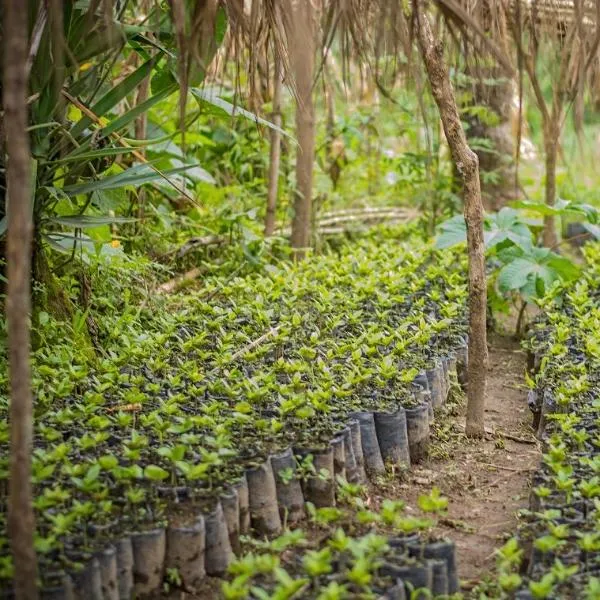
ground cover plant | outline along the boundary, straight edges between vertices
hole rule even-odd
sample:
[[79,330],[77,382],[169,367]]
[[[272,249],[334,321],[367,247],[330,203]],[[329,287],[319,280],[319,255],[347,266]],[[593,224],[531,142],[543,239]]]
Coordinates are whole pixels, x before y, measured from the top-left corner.
[[[61,576],[68,573],[82,590],[94,589],[93,557],[110,542],[132,534],[136,590],[141,596],[162,586],[162,566],[150,577],[152,560],[175,561],[164,544],[174,527],[190,528],[199,514],[205,515],[207,572],[223,573],[239,538],[251,526],[258,533],[277,534],[286,523],[302,516],[305,498],[319,507],[335,505],[335,476],[360,482],[365,468],[371,475],[385,474],[386,465],[399,473],[426,452],[430,416],[448,394],[450,374],[465,364],[464,272],[458,256],[442,255],[409,231],[381,228],[357,242],[340,246],[337,251],[294,266],[275,264],[267,275],[235,277],[225,284],[217,277],[198,292],[174,297],[163,314],[145,321],[143,335],[128,338],[121,328],[107,359],[90,366],[70,347],[40,348],[33,366],[37,400],[33,471],[39,527],[36,539],[44,585],[51,588]],[[3,579],[11,580],[10,556],[3,554]],[[182,582],[190,588],[201,572],[192,568]],[[48,315],[40,317],[49,334],[54,328]],[[291,487],[301,482],[302,492],[294,496]],[[288,496],[272,487],[277,480]],[[148,564],[139,572],[142,556]],[[284,495],[288,504],[278,508]]]

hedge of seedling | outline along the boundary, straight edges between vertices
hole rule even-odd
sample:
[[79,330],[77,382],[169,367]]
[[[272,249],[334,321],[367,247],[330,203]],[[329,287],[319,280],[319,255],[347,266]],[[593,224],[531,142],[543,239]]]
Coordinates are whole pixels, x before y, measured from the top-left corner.
[[[165,311],[148,318],[144,335],[128,336],[130,313],[115,318],[114,337],[118,343],[102,361],[86,362],[73,355],[73,348],[60,343],[60,329],[46,327],[47,343],[34,356],[36,405],[33,471],[42,598],[110,599],[151,596],[161,589],[166,570],[178,570],[182,587],[192,590],[205,575],[223,575],[239,546],[240,534],[278,535],[282,528],[303,518],[307,500],[319,508],[336,504],[335,477],[352,482],[384,474],[387,468],[400,471],[426,454],[433,410],[446,400],[450,379],[463,376],[467,348],[465,316],[465,264],[458,254],[440,253],[414,236],[403,240],[400,231],[381,230],[363,239],[297,265],[272,265],[266,275],[210,280],[197,292],[173,297]],[[0,589],[10,598],[12,570],[4,512],[0,514]],[[2,485],[7,481],[8,431],[5,400],[0,427]]]
[[575,284],[563,289],[557,288],[542,304],[542,315],[534,325],[528,344],[534,376],[530,381],[529,403],[534,413],[534,425],[543,444],[543,462],[533,478],[529,512],[517,539],[511,540],[500,552],[500,582],[507,594],[514,592],[516,598],[565,599],[600,598],[600,264],[600,246],[586,246],[587,267],[584,276]]

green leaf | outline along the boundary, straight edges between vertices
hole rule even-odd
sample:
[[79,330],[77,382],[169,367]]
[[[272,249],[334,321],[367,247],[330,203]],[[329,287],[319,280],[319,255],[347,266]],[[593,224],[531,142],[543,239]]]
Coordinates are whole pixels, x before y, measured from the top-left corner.
[[176,86],[170,86],[153,95],[142,103],[138,104],[128,111],[111,122],[101,129],[101,135],[105,137],[116,131],[124,128],[140,116],[146,113],[154,106],[161,101],[165,99],[177,89]]
[[212,184],[216,184],[216,181],[210,173],[198,165],[196,164],[187,164],[187,165],[178,159],[171,159],[171,164],[176,168],[182,168],[187,167],[185,171],[184,176],[195,182],[203,182]]
[[520,251],[520,255],[513,259],[514,254],[504,251],[498,255],[507,262],[498,274],[498,289],[502,292],[519,290],[525,298],[542,297],[557,280],[568,281],[578,276],[579,270],[577,266],[568,259],[557,254],[546,248],[532,247],[527,253]]
[[532,246],[532,234],[528,227],[521,219],[518,213],[513,209],[508,207],[504,207],[497,213],[488,217],[486,221],[487,231],[484,232],[484,239],[486,248],[491,248],[507,240],[520,247],[527,249]]
[[524,201],[517,201],[510,204],[516,208],[521,208],[537,214],[541,216],[545,216],[558,215],[560,211],[556,208],[548,205],[542,202]]
[[75,161],[85,162],[100,158],[103,158],[111,156],[116,156],[126,154],[130,154],[134,149],[126,147],[107,147],[101,149],[81,152],[81,148],[78,148],[69,154],[62,158],[57,159],[53,161],[53,164],[62,164]]
[[91,228],[117,223],[128,223],[136,221],[136,218],[131,218],[111,216],[70,215],[72,216],[67,216],[53,217],[49,219],[52,222],[62,225],[78,229]]
[[437,237],[435,246],[439,249],[445,249],[460,243],[465,242],[467,238],[466,233],[466,224],[463,215],[457,215],[440,224],[438,231],[440,232]]
[[71,195],[85,194],[100,190],[105,190],[121,188],[125,186],[137,186],[163,179],[166,176],[183,172],[195,165],[188,165],[159,172],[153,169],[150,164],[141,164],[135,165],[118,174],[109,176],[96,180],[80,184],[75,184],[64,188],[65,192]]
[[100,464],[95,464],[90,467],[86,473],[84,478],[86,482],[92,482],[97,480],[99,476],[101,467],[100,468]]
[[597,223],[599,214],[597,208],[589,204],[583,203],[579,203],[558,198],[554,206],[550,206],[542,202],[522,201],[512,202],[512,206],[525,209],[541,216],[549,216],[582,215],[592,223]]
[[181,444],[176,446],[172,449],[172,456],[173,460],[178,461],[182,461],[185,455],[186,451],[186,446]]
[[[110,90],[92,106],[90,110],[98,117],[104,117],[121,101],[136,89],[146,77],[148,77],[161,57],[160,53],[144,63]],[[89,116],[84,116],[74,125],[71,131],[72,137],[77,138],[92,124],[92,120]]]
[[110,470],[118,466],[118,459],[113,455],[105,455],[98,458],[98,462],[102,468],[106,470]]
[[144,470],[144,478],[154,481],[160,481],[166,479],[170,474],[164,469],[156,465],[147,465]]
[[256,123],[270,128],[277,131],[295,142],[296,140],[284,130],[271,122],[259,117],[255,114],[231,103],[218,96],[213,89],[191,88],[191,91],[201,107],[206,105],[210,106],[217,115],[229,116],[231,117],[242,116]]
[[529,584],[529,588],[533,595],[537,599],[544,599],[548,597],[551,593],[553,591],[555,579],[553,573],[546,573],[539,582],[531,581]]
[[438,487],[434,487],[429,495],[420,495],[418,499],[418,504],[420,509],[425,512],[442,512],[448,507],[448,499],[442,496]]
[[553,253],[548,257],[547,264],[564,280],[572,280],[578,277],[580,273],[580,269],[574,262],[567,258],[554,253]]
[[536,264],[525,258],[518,258],[513,261],[505,265],[500,271],[498,277],[498,287],[501,292],[506,292],[521,289],[527,282],[529,277],[533,272]]
[[127,468],[128,473],[130,474],[132,478],[138,479],[142,478],[144,474],[142,469],[139,465],[135,464]]
[[600,227],[594,224],[590,223],[582,223],[583,227],[596,239],[600,239]]
[[596,577],[591,577],[589,580],[585,590],[586,594],[586,600],[594,600],[600,597],[600,579]]
[[43,239],[52,249],[61,253],[70,254],[78,250],[84,250],[92,254],[96,254],[96,243],[88,236],[81,234],[56,232],[50,233],[42,234]]
[[514,592],[520,587],[522,582],[522,578],[516,573],[500,573],[498,577],[498,582],[501,587],[504,591],[510,592]]
[[173,74],[169,63],[155,72],[151,79],[150,88],[153,95],[161,93],[166,89],[177,89],[178,84],[175,75]]

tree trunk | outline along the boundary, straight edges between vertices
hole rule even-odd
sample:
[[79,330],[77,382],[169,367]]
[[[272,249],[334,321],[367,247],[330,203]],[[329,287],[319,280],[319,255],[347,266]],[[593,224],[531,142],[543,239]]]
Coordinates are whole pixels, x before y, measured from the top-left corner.
[[312,203],[313,168],[315,149],[315,123],[313,97],[313,86],[315,55],[315,31],[314,8],[309,0],[301,0],[292,3],[293,29],[291,37],[290,54],[291,64],[295,79],[297,96],[296,123],[298,146],[296,158],[296,188],[294,200],[294,213],[292,221],[291,243],[296,258],[302,258],[310,244]]
[[6,141],[8,194],[7,199],[8,228],[7,241],[7,264],[8,280],[6,306],[8,329],[10,395],[10,460],[8,528],[15,569],[14,579],[16,600],[34,600],[38,597],[36,577],[37,569],[34,542],[35,523],[32,502],[31,474],[32,432],[33,427],[30,367],[30,339],[29,320],[31,300],[30,296],[32,224],[31,161],[28,134],[27,96],[28,92],[26,65],[28,49],[28,26],[27,13],[21,0],[4,0],[4,62],[3,95]]
[[[279,175],[281,151],[281,135],[278,130],[272,129],[270,135],[271,141],[269,165],[267,201],[264,236],[270,236],[274,234],[277,203]],[[282,83],[282,70],[281,59],[275,51],[274,82],[272,122],[278,127],[281,127],[282,120],[281,109]]]
[[[482,199],[486,208],[496,211],[503,207],[506,203],[515,199],[517,192],[515,188],[515,140],[513,134],[514,109],[513,102],[514,85],[510,79],[500,82],[496,81],[503,76],[498,69],[484,68],[477,78],[473,97],[475,105],[483,105],[498,118],[498,122],[492,125],[476,117],[473,135],[492,141],[493,148],[489,151],[482,149],[476,151],[479,161],[479,168],[481,173],[495,173],[496,181],[482,182]],[[485,82],[490,79],[496,80],[495,85],[490,85]]]
[[[482,190],[482,200],[485,208],[496,211],[503,207],[508,201],[514,200],[518,194],[516,187],[516,150],[513,128],[515,110],[514,105],[515,81],[507,76],[505,67],[480,56],[477,47],[471,60],[467,60],[467,73],[473,77],[473,102],[475,106],[484,106],[489,115],[473,116],[473,130],[469,131],[469,135],[489,140],[492,147],[490,151],[481,148],[474,151],[478,154]],[[494,0],[482,0],[474,10],[485,33],[497,38],[503,52],[508,56],[511,52],[505,16],[494,7]],[[493,173],[494,177],[484,176]]]
[[[545,201],[548,206],[554,206],[556,199],[556,172],[558,148],[558,142],[559,132],[551,119],[548,125],[544,129],[545,163]],[[551,248],[555,247],[558,243],[556,231],[555,219],[553,215],[548,215],[544,217],[543,242],[544,246]]]
[[[137,195],[137,217],[140,221],[136,223],[137,228],[143,226],[141,222],[145,216],[146,189],[143,185],[135,192]],[[135,122],[135,138],[139,140],[145,140],[147,136],[147,112],[137,118]],[[150,84],[150,78],[148,77],[141,82],[138,90],[136,100],[136,105],[140,105],[148,99]],[[144,156],[146,155],[145,148],[140,148],[139,152]]]
[[[135,224],[135,229],[138,233],[143,226],[143,220],[145,216],[146,190],[145,186],[142,186],[133,191],[135,202],[137,205],[135,212],[138,220]],[[134,126],[134,137],[139,140],[145,140],[147,136],[147,112],[143,112],[135,121]],[[141,83],[138,88],[135,102],[137,106],[143,104],[148,98],[150,90],[150,77],[146,77]],[[142,14],[147,15],[150,10],[150,0],[141,0],[139,9]],[[146,154],[145,148],[140,148],[139,151],[145,158]],[[140,60],[140,57],[135,58],[137,67]]]
[[469,269],[469,342],[466,435],[472,437],[481,437],[485,434],[484,420],[487,359],[486,316],[487,297],[483,233],[483,215],[477,155],[469,148],[459,115],[454,92],[443,56],[443,43],[434,39],[428,18],[423,9],[422,0],[415,4],[417,8],[417,33],[421,52],[435,101],[438,107],[444,130],[451,152],[452,158],[462,178],[464,189],[464,212],[467,230],[467,238]]

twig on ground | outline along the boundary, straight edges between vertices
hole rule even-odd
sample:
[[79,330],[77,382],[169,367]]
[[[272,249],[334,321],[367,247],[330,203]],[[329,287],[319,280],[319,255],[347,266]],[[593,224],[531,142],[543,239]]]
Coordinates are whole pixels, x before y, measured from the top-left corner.
[[477,579],[472,579],[474,580],[461,580],[461,587],[463,590],[470,591],[474,589],[476,587],[481,583],[481,580]]
[[[485,524],[479,527],[479,530],[491,528],[496,527],[509,525],[513,526],[514,522],[510,520],[506,520],[508,521],[503,521],[496,523]],[[494,555],[493,554],[488,557],[488,559],[492,557]]]
[[201,273],[201,269],[196,267],[190,270],[185,273],[174,278],[160,285],[156,288],[156,292],[160,294],[165,293],[169,293],[174,291],[184,283],[192,280],[197,278]]
[[497,434],[503,437],[516,442],[524,444],[536,445],[538,440],[519,437],[515,435],[509,433],[503,432],[497,432]]
[[534,468],[521,469],[500,465],[490,463],[486,463],[478,461],[477,460],[477,464],[484,466],[501,470],[504,470],[517,473],[520,472],[524,472],[534,470]]
[[521,391],[527,388],[526,387],[525,385],[518,385],[502,383],[502,387],[515,390],[517,391]]
[[246,346],[241,349],[237,352],[233,354],[230,362],[234,362],[238,358],[239,358],[265,341],[269,338],[276,334],[279,330],[281,326],[279,325],[272,328],[264,334],[251,342]]
[[460,520],[448,518],[441,518],[438,523],[443,526],[470,533],[474,533],[476,530],[474,527]]

